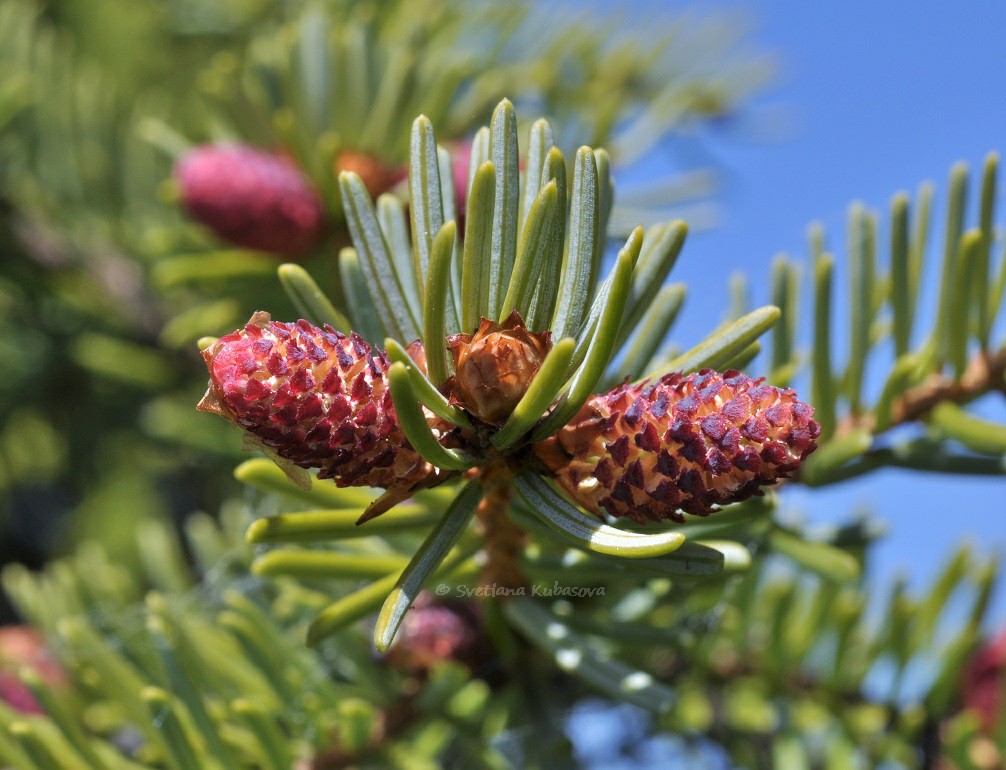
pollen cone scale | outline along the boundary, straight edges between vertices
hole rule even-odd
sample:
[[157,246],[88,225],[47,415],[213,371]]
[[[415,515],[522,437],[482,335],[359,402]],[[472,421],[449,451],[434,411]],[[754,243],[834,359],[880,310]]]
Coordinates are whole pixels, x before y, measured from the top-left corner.
[[336,158],[334,162],[334,173],[336,178],[343,172],[352,172],[357,174],[361,179],[371,198],[375,199],[391,189],[408,177],[408,167],[390,164],[371,154],[350,150],[343,150]]

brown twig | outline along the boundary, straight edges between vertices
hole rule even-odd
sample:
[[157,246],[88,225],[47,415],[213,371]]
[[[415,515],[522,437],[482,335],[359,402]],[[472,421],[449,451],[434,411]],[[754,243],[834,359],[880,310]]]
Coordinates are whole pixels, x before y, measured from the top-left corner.
[[900,424],[922,419],[941,402],[950,401],[958,404],[967,403],[993,390],[1006,391],[1006,346],[995,353],[982,352],[973,359],[961,378],[953,379],[935,374],[919,385],[907,391],[895,401],[892,410],[892,424]]
[[519,559],[526,542],[526,534],[510,520],[506,513],[513,491],[511,483],[512,469],[506,464],[502,462],[488,465],[481,476],[484,494],[476,513],[484,540],[486,561],[482,574],[483,586],[507,589],[526,588],[529,584],[528,579],[519,566]]
[[[895,399],[892,406],[890,423],[887,429],[900,425],[925,419],[932,410],[942,402],[952,402],[958,404],[966,404],[992,391],[1006,392],[1006,347],[994,352],[983,351],[973,358],[966,370],[960,378],[953,378],[936,372],[919,384],[907,390]],[[850,416],[840,428],[839,433],[845,433],[855,429],[864,428],[872,431],[875,427],[875,415],[869,413],[858,417]]]

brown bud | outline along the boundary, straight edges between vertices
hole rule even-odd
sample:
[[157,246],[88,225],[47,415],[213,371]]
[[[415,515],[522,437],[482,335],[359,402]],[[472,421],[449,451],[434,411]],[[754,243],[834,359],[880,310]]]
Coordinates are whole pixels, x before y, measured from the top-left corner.
[[452,335],[447,341],[454,361],[456,373],[448,379],[446,386],[452,402],[462,406],[478,419],[490,425],[500,425],[505,421],[525,393],[551,347],[551,332],[529,332],[516,310],[501,324],[483,318],[475,335],[463,334]]
[[336,176],[342,172],[352,172],[358,174],[371,197],[376,198],[392,188],[408,176],[408,170],[403,166],[390,164],[375,156],[365,153],[349,150],[344,150],[335,158],[334,169]]

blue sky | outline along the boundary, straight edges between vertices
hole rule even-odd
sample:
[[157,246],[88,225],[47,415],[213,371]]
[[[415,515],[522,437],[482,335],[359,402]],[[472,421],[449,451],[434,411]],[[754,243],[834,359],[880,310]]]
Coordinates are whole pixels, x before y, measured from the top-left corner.
[[[871,2],[813,3],[780,0],[706,1],[687,5],[699,11],[739,9],[751,23],[754,47],[776,51],[780,67],[776,81],[747,115],[700,138],[702,150],[720,163],[724,172],[721,227],[691,237],[672,278],[690,284],[688,305],[676,337],[690,345],[719,320],[724,308],[728,274],[739,269],[750,275],[753,303],[762,305],[768,298],[767,275],[771,257],[780,250],[804,258],[806,225],[815,219],[825,222],[833,248],[841,246],[846,206],[855,199],[883,212],[892,194],[931,178],[938,185],[933,234],[939,243],[947,172],[953,162],[962,158],[977,170],[988,150],[1006,151],[1006,69],[1001,62],[1006,3]],[[924,586],[954,543],[970,539],[983,552],[1006,551],[1006,480],[927,476],[899,471],[886,471],[821,492],[789,496],[812,521],[841,521],[859,508],[870,509],[887,524],[890,533],[878,549],[874,577],[885,582],[901,571],[911,575],[914,586]],[[1003,399],[992,397],[981,404],[983,414],[1006,422]],[[1006,584],[1002,583],[994,614],[1000,624],[1006,621]],[[648,10],[668,7],[658,2],[623,2],[620,8]],[[996,221],[1006,226],[1006,202],[1000,197]],[[932,319],[927,309],[920,320],[924,328]],[[881,243],[887,237],[882,218]],[[887,373],[874,368],[874,379]]]

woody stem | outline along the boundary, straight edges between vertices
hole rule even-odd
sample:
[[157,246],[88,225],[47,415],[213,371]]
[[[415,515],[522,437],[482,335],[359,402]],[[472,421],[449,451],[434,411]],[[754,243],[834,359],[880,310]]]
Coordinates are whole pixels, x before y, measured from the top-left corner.
[[481,478],[484,494],[476,513],[483,538],[486,561],[481,578],[483,585],[490,587],[517,589],[528,585],[528,578],[520,568],[519,559],[525,544],[525,533],[507,517],[507,510],[512,494],[511,478],[513,469],[503,463],[489,465],[483,472]]
[[939,376],[934,376],[902,395],[894,404],[892,417],[895,425],[924,418],[942,401],[950,401],[960,404],[971,401],[992,390],[1006,390],[1006,347],[992,353],[982,352],[972,360],[963,375],[957,380]]
[[[972,401],[989,392],[998,390],[1006,393],[1006,347],[994,352],[982,352],[973,359],[962,376],[956,379],[940,374],[934,374],[918,385],[904,392],[893,403],[890,427],[926,419],[931,411],[942,402],[947,401],[961,405]],[[840,430],[847,431],[859,427],[870,429],[874,427],[872,414],[858,419],[850,417]]]

